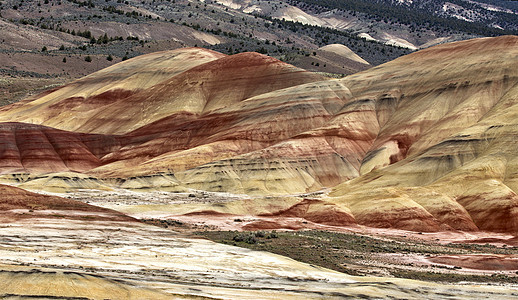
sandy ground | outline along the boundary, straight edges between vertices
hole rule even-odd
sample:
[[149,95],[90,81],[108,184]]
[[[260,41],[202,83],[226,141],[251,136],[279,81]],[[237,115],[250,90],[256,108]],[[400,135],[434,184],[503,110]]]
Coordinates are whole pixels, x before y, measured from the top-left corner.
[[[207,240],[190,238],[174,232],[145,224],[133,223],[86,221],[42,218],[0,224],[0,256],[4,265],[0,267],[2,274],[12,272],[13,266],[28,266],[35,270],[51,270],[71,275],[78,273],[99,276],[109,281],[170,295],[190,295],[230,299],[256,299],[260,289],[262,299],[317,298],[341,298],[346,296],[359,297],[380,297],[415,298],[421,295],[435,295],[444,298],[468,298],[494,296],[503,299],[518,296],[518,290],[514,288],[493,286],[451,286],[407,280],[370,277],[355,277],[318,267],[305,264],[280,256],[211,242]],[[0,293],[26,294],[18,276],[16,282],[12,276],[5,279],[18,283],[20,290],[13,285],[7,287],[0,285]],[[75,291],[63,289],[62,295],[71,296]]]
[[[260,216],[214,215],[195,214],[191,215],[180,215],[174,214],[176,206],[195,204],[211,204],[224,203],[248,199],[252,199],[252,196],[239,194],[210,192],[194,190],[187,193],[165,192],[161,191],[147,192],[139,192],[120,189],[111,191],[87,190],[79,190],[65,194],[40,191],[38,193],[54,195],[76,200],[102,207],[113,209],[122,212],[138,219],[158,217],[168,219],[174,219],[193,224],[204,224],[224,230],[247,230],[266,222],[279,223],[281,230],[285,225],[286,229],[318,229],[345,232],[353,232],[376,236],[382,236],[413,239],[438,242],[438,244],[459,243],[468,243],[489,244],[497,246],[518,246],[515,236],[510,234],[480,231],[476,232],[451,231],[439,232],[418,232],[388,228],[375,228],[358,225],[345,227],[341,226],[329,226],[310,222],[301,218],[272,217]],[[296,195],[289,195],[285,197],[296,197],[303,199],[307,197],[318,198],[325,196],[329,191],[325,190],[316,193]],[[274,228],[262,228],[266,229],[276,229]]]
[[[360,273],[386,276],[390,274],[386,271],[391,268],[420,272],[424,270],[446,274],[459,274],[488,276],[495,274],[503,274],[514,277],[518,269],[518,257],[514,255],[497,255],[493,253],[462,253],[462,255],[445,255],[433,254],[435,245],[445,245],[457,243],[470,244],[491,245],[502,248],[517,246],[517,241],[513,235],[488,232],[465,232],[457,231],[426,233],[386,228],[374,228],[363,226],[330,226],[311,222],[302,218],[290,217],[249,216],[218,214],[197,214],[179,215],[174,213],[178,206],[204,204],[210,203],[215,204],[251,198],[250,196],[225,193],[216,193],[194,190],[188,193],[152,192],[137,192],[122,190],[106,192],[87,190],[70,193],[66,193],[66,197],[78,200],[99,206],[116,210],[138,219],[153,219],[177,221],[189,225],[185,228],[177,227],[173,229],[189,233],[198,230],[224,230],[228,231],[259,230],[305,230],[309,229],[349,233],[370,236],[385,242],[407,244],[424,243],[429,253],[425,251],[419,254],[399,253],[379,253],[368,260],[362,261],[348,267],[354,269],[358,269]],[[310,195],[314,197],[325,195],[326,191]]]

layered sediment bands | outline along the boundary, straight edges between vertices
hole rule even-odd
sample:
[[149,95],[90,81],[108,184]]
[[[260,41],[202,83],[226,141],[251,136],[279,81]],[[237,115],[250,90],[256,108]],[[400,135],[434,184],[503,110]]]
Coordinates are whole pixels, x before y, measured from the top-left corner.
[[139,58],[122,62],[97,72],[50,92],[43,93],[32,101],[23,103],[23,105],[15,104],[2,108],[1,121],[17,121],[45,125],[64,130],[76,130],[101,111],[114,104],[140,91],[148,89],[159,83],[194,67],[226,56],[223,54],[201,48],[187,48],[182,50],[160,52],[144,55]]
[[[347,183],[337,186],[332,194],[337,202],[349,205],[360,200],[366,205],[373,202],[372,196],[364,190],[376,190],[379,197],[386,198],[388,187],[403,194],[411,187],[411,200],[418,203],[438,220],[456,229],[469,230],[482,230],[508,232],[517,232],[516,215],[518,200],[516,193],[516,145],[514,140],[518,129],[516,124],[517,111],[509,102],[511,96],[504,96],[478,123],[469,127],[458,134],[430,148],[421,154],[401,161],[386,168],[371,172]],[[397,202],[410,203],[404,196],[397,196]],[[508,94],[513,96],[514,87]],[[498,109],[504,105],[506,109]],[[355,210],[351,208],[354,215]]]
[[302,218],[315,223],[334,226],[344,226],[353,224],[357,224],[354,218],[349,212],[339,208],[334,205],[325,202],[321,200],[309,199],[304,199],[304,200],[286,209],[271,213],[262,215],[259,216],[291,217]]
[[179,50],[148,55],[118,64],[93,74],[55,91],[25,105],[13,107],[5,113],[7,119],[50,126],[61,129],[90,133],[113,134],[124,134],[177,113],[191,113],[199,115],[219,109],[257,95],[280,89],[324,79],[320,76],[297,68],[269,57],[255,53],[244,53],[231,56],[227,56],[204,49],[189,48]]
[[[189,170],[198,167],[207,169],[203,165],[212,162],[224,168],[227,158],[234,157],[236,161],[240,159],[240,155],[254,154],[261,160],[263,148],[267,154],[265,158],[274,160],[279,156],[296,159],[300,157],[306,161],[308,156],[319,154],[336,154],[337,148],[340,152],[339,156],[348,156],[347,147],[338,140],[343,137],[355,138],[354,133],[349,133],[336,119],[352,119],[355,113],[362,114],[368,113],[369,108],[358,109],[355,105],[348,105],[339,116],[335,116],[330,112],[336,112],[343,108],[345,103],[352,101],[348,89],[334,81],[322,81],[259,95],[242,102],[199,117],[192,114],[173,115],[143,127],[125,135],[127,145],[103,158],[104,166],[91,171],[92,174],[115,177],[126,176],[133,174],[150,174],[164,168],[175,173]],[[358,139],[373,139],[375,134],[369,134],[358,128]],[[368,149],[367,145],[352,145],[358,149],[352,155],[360,155]],[[133,165],[134,169],[120,169],[112,167],[120,164]],[[301,144],[301,140],[307,140],[309,144],[300,149],[298,145],[288,146],[292,144]],[[321,143],[329,146],[325,149],[318,149]],[[357,176],[357,170],[354,175],[338,176],[342,178]],[[329,137],[325,137],[325,131],[330,131]],[[178,119],[183,119],[184,123],[176,123]],[[238,176],[238,180],[246,180],[246,176],[242,178]],[[256,176],[264,176],[266,171]],[[313,141],[313,137],[320,139]]]
[[220,160],[175,174],[181,182],[192,188],[226,191],[254,194],[287,194],[305,191],[312,191],[331,186],[358,176],[361,160],[372,144],[379,129],[373,101],[357,101],[351,95],[348,89],[335,80],[308,84],[262,95],[244,101],[241,106],[233,109],[246,112],[245,117],[232,132],[218,134],[213,137],[235,140],[254,141],[267,147],[230,158]]
[[48,218],[52,219],[59,218],[85,220],[115,221],[136,222],[138,221],[121,213],[112,210],[86,204],[78,201],[52,196],[43,195],[30,192],[15,187],[0,185],[0,193],[2,196],[0,199],[0,222],[4,223],[22,219],[33,218]]
[[[378,117],[382,126],[368,158],[376,163],[361,170],[366,173],[375,168],[391,164],[413,154],[417,154],[476,123],[516,84],[518,73],[510,64],[518,51],[516,47],[517,38],[513,36],[494,38],[478,39],[442,45],[416,52],[370,70],[347,77],[342,81],[351,91],[354,96],[377,100]],[[495,50],[500,54],[494,56]]]
[[[219,109],[234,105],[248,98],[261,94],[322,79],[320,76],[294,67],[263,55],[251,53],[242,53],[213,61],[188,70],[182,73],[110,106],[105,108],[77,129],[82,132],[111,133],[119,134],[126,133],[175,114],[185,112],[200,115],[204,115]],[[126,109],[121,112],[121,106]],[[136,114],[139,118],[135,119]]]
[[3,297],[7,299],[29,299],[33,298],[48,299],[102,299],[109,295],[113,299],[170,299],[172,295],[166,295],[158,291],[132,285],[116,280],[112,280],[101,276],[70,271],[66,271],[51,269],[34,269],[11,266],[0,266],[0,289],[3,293]]
[[[445,44],[423,50],[340,80],[329,80],[260,54],[248,53],[226,56],[202,49],[191,48],[149,55],[127,61],[26,102],[1,109],[0,120],[42,124],[68,130],[60,131],[46,127],[33,127],[29,130],[4,129],[1,160],[4,179],[12,173],[39,173],[22,184],[32,188],[45,184],[58,190],[70,187],[106,188],[113,186],[137,190],[183,191],[189,188],[254,195],[282,195],[316,191],[325,188],[334,188],[319,210],[338,221],[337,211],[344,212],[344,223],[355,222],[362,225],[426,231],[449,230],[480,230],[518,232],[517,212],[518,200],[518,163],[515,139],[518,134],[518,37],[505,36]],[[281,210],[272,209],[263,213],[273,214]],[[203,207],[208,211],[218,211],[213,207]],[[76,178],[65,180],[64,173]]]
[[[354,96],[367,94],[370,99],[388,96],[390,102],[396,102],[395,108],[384,109],[385,116],[379,134],[362,163],[360,177],[335,187],[331,195],[330,201],[349,208],[360,224],[423,230],[435,230],[440,225],[462,230],[482,230],[518,233],[516,220],[517,202],[516,155],[518,149],[514,140],[518,133],[517,84],[518,70],[514,59],[518,54],[518,38],[509,36],[490,39],[480,39],[437,46],[412,54],[366,72],[351,76],[343,80]],[[399,210],[404,212],[410,223],[401,224],[401,216],[386,217]],[[385,224],[372,221],[381,218],[385,220]],[[409,217],[417,212],[421,216]],[[367,214],[368,218],[362,218],[360,214]]]
[[31,173],[35,174],[42,173],[71,171],[80,172],[86,171],[101,165],[100,157],[108,151],[118,147],[118,142],[114,137],[97,135],[91,135],[64,131],[44,126],[21,123],[0,123],[0,169],[2,174],[11,173]]

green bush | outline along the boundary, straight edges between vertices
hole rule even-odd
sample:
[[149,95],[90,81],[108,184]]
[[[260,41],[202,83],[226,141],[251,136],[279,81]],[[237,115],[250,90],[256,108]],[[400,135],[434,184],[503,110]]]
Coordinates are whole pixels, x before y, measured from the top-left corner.
[[267,237],[267,239],[278,238],[278,236],[277,232],[274,231],[270,233]]
[[239,233],[233,237],[233,241],[238,242],[244,242],[248,244],[253,244],[257,243],[257,240],[256,240],[254,235],[252,234]]

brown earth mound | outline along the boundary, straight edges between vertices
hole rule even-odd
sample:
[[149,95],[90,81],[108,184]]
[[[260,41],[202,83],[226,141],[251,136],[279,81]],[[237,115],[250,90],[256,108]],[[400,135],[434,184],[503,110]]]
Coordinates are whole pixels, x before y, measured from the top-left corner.
[[266,214],[262,214],[259,216],[289,217],[302,218],[315,223],[334,226],[345,226],[353,224],[356,224],[354,217],[350,214],[342,210],[337,206],[320,200],[304,199],[304,200],[286,209],[274,213]]
[[0,185],[0,219],[4,222],[9,222],[14,219],[37,218],[63,218],[68,219],[91,220],[117,221],[136,222],[137,220],[112,210],[90,205],[77,201],[54,196],[43,195],[30,192],[14,187],[4,185]]

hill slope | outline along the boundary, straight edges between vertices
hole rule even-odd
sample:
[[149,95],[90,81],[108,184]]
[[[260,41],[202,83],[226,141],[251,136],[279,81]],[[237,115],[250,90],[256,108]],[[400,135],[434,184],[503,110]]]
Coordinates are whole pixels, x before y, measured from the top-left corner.
[[138,221],[121,213],[108,209],[86,204],[78,201],[52,196],[43,195],[26,191],[18,188],[4,185],[0,185],[0,191],[2,198],[0,201],[0,222],[5,223],[9,223],[29,219],[70,220],[84,220],[108,222],[125,222],[129,224],[137,223]]
[[323,47],[320,47],[319,50],[330,52],[362,64],[369,64],[369,63],[345,46],[340,44],[330,44],[332,45],[327,45]]
[[[347,204],[352,211],[361,210],[361,214],[355,214],[357,221],[384,226],[431,228],[442,223],[457,229],[480,228],[478,229],[517,232],[516,211],[518,198],[516,147],[514,140],[516,135],[517,93],[515,66],[509,65],[518,52],[516,37],[503,37],[494,39],[482,39],[456,43],[424,50],[390,63],[375,71],[369,73],[371,84],[365,82],[367,73],[345,79],[347,86],[356,86],[360,83],[371,87],[360,91],[373,97],[384,97],[376,102],[386,115],[381,119],[384,125],[362,163],[361,172],[364,176],[336,187],[331,195],[336,197],[334,202]],[[407,78],[396,86],[379,80],[389,74],[393,78]],[[407,214],[407,224],[398,224],[402,213]],[[426,68],[426,62],[434,67]],[[374,200],[377,206],[369,206]],[[387,213],[388,206],[393,213]]]
[[[61,188],[92,186],[110,186],[142,190],[176,190],[195,189],[256,195],[283,195],[308,192],[334,187],[329,197],[321,199],[325,203],[285,200],[282,204],[270,206],[262,199],[244,203],[180,208],[177,212],[210,211],[234,214],[258,213],[275,215],[304,209],[316,211],[316,215],[299,214],[318,221],[329,212],[343,219],[335,224],[358,224],[426,231],[450,229],[518,232],[515,216],[518,184],[513,139],[516,135],[515,112],[518,75],[514,59],[518,53],[518,38],[513,36],[472,40],[442,45],[423,50],[340,80],[330,80],[259,54],[245,53],[229,56],[194,48],[152,55],[127,61],[26,102],[4,108],[0,113],[0,121],[36,123],[30,126],[17,123],[2,124],[10,141],[3,146],[4,180],[16,180],[26,186],[37,187],[44,182],[52,182]],[[168,63],[152,65],[149,61],[168,55],[175,57],[195,56],[185,65],[167,69]],[[14,138],[19,134],[34,135],[40,146],[26,147]],[[112,74],[132,74],[130,88],[122,83],[131,79],[112,80]],[[88,175],[57,175],[47,172],[82,172]],[[35,157],[39,157],[38,168],[32,167]],[[44,126],[53,126],[67,131],[55,130]],[[196,63],[198,55],[203,62]]]
[[416,297],[422,292],[431,295],[466,298],[496,296],[500,298],[512,297],[514,290],[507,287],[456,285],[453,293],[451,285],[393,278],[360,277],[352,276],[263,251],[254,251],[244,248],[216,243],[203,239],[186,236],[170,230],[142,223],[117,212],[58,197],[40,195],[12,187],[0,186],[1,197],[0,202],[0,256],[2,260],[0,267],[0,294],[7,299],[100,299],[108,297],[112,299],[252,299],[260,292],[263,299],[295,298],[316,299],[350,296],[357,297],[371,296],[380,297],[388,295],[399,298]]

